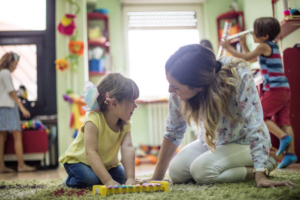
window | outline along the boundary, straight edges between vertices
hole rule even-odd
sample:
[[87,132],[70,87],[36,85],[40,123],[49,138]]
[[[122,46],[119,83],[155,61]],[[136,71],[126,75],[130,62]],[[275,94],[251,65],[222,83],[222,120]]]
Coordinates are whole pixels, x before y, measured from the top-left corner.
[[0,31],[14,31],[35,30],[46,30],[46,0],[0,0]]
[[127,67],[129,71],[129,76],[136,82],[140,89],[140,99],[147,100],[167,98],[169,97],[168,88],[169,85],[165,76],[165,63],[172,54],[182,46],[190,44],[199,43],[201,32],[199,19],[201,18],[201,4],[196,6],[168,6],[168,8],[161,6],[150,7],[146,6],[136,7],[128,7],[124,9],[125,31],[126,43],[128,51],[127,56]]
[[20,54],[20,60],[15,71],[12,74],[15,90],[18,90],[20,85],[24,85],[27,90],[27,96],[31,106],[29,109],[32,118],[38,115],[49,115],[56,114],[56,86],[55,53],[55,1],[51,0],[0,0],[0,57],[7,52],[13,51]]

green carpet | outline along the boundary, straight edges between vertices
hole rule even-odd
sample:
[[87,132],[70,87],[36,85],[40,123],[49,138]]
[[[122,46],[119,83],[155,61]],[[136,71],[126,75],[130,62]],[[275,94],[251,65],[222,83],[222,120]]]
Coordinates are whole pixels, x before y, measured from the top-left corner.
[[211,200],[220,199],[225,200],[230,199],[234,200],[253,199],[269,200],[273,199],[280,200],[291,200],[300,199],[300,173],[288,171],[282,172],[272,172],[270,179],[277,180],[289,180],[297,184],[295,188],[279,187],[274,189],[270,188],[256,188],[254,181],[241,182],[237,183],[216,184],[210,185],[182,184],[170,185],[170,192],[166,193],[162,192],[148,193],[118,194],[103,198],[99,196],[93,196],[91,189],[75,190],[71,188],[62,187],[61,183],[62,179],[48,180],[32,180],[4,181],[0,181],[0,199],[58,199],[126,199],[143,200],[162,199],[167,200],[172,199],[181,200],[187,199]]

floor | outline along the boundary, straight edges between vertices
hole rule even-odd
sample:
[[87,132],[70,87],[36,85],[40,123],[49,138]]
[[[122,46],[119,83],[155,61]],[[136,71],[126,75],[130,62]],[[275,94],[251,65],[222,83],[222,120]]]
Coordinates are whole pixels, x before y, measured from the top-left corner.
[[[0,180],[20,180],[41,179],[50,179],[65,178],[66,174],[66,173],[63,167],[59,167],[58,169],[47,170],[43,170],[34,172],[20,173],[12,173],[0,174]],[[153,173],[156,165],[152,165],[148,164],[150,165],[140,165],[136,167],[136,176],[138,176],[149,175]],[[296,171],[300,172],[300,163],[296,163],[298,164],[293,164],[286,169],[281,169],[277,171]]]
[[[38,171],[34,172],[20,173],[12,173],[0,174],[0,181],[3,180],[20,180],[39,179],[52,179],[65,178],[66,174],[65,169],[62,167],[57,168],[59,169],[43,170]],[[155,165],[154,165],[148,164],[150,165],[142,165],[136,166],[136,176],[138,176],[149,175],[153,173],[155,168]]]

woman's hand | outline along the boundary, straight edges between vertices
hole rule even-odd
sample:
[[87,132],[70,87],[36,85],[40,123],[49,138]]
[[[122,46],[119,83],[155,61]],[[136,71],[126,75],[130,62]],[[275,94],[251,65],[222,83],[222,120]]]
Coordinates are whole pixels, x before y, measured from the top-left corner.
[[284,186],[291,187],[295,186],[295,184],[289,181],[280,181],[268,180],[264,173],[262,172],[256,172],[255,177],[256,182],[257,186],[257,187],[274,188],[278,186]]
[[159,180],[155,180],[152,178],[146,178],[144,179],[136,179],[136,183],[140,184],[144,183],[148,183],[150,181],[166,181],[170,183],[172,182],[168,179]]
[[136,182],[134,178],[128,178],[125,184],[126,185],[135,185],[135,181]]
[[272,188],[274,188],[278,186],[282,186],[293,187],[295,186],[295,184],[289,181],[277,181],[265,179],[259,179],[261,180],[257,181],[257,187]]
[[20,109],[22,113],[25,118],[29,118],[30,117],[30,113],[26,108],[22,106]]
[[138,184],[149,183],[147,182],[154,180],[151,178],[138,178],[134,181]]
[[108,180],[108,181],[104,183],[104,185],[109,186],[116,186],[120,185],[120,184],[112,179]]

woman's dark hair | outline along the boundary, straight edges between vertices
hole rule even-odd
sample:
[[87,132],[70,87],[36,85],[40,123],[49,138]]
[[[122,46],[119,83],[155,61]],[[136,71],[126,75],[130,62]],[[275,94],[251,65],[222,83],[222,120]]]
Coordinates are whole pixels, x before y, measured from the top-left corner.
[[281,30],[280,24],[276,18],[270,17],[263,17],[255,20],[253,30],[254,28],[254,33],[256,37],[263,37],[268,35],[269,36],[268,41],[273,41],[279,34]]
[[235,66],[240,62],[244,62],[239,59],[232,59],[229,65],[222,66],[222,63],[216,60],[215,54],[210,50],[198,44],[195,44],[182,47],[171,56],[165,65],[166,73],[168,73],[180,83],[180,84],[188,86],[190,89],[204,87],[204,89],[191,98],[186,101],[183,101],[181,111],[182,115],[189,124],[192,119],[196,124],[200,125],[200,120],[203,121],[206,132],[205,135],[205,140],[211,150],[215,150],[215,145],[213,142],[215,138],[215,132],[219,118],[222,113],[234,119],[234,118],[229,109],[229,101],[232,96],[233,92],[236,88],[238,78]]

